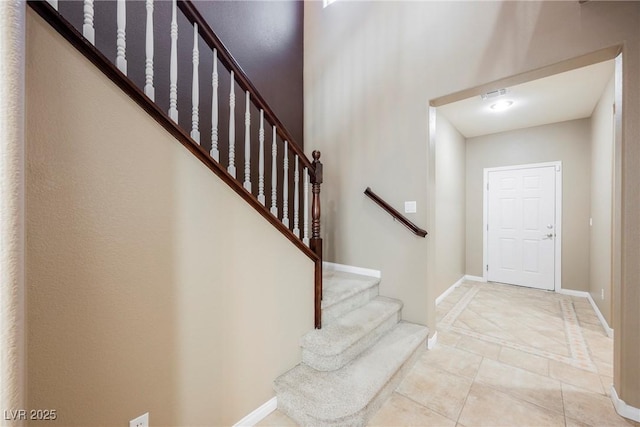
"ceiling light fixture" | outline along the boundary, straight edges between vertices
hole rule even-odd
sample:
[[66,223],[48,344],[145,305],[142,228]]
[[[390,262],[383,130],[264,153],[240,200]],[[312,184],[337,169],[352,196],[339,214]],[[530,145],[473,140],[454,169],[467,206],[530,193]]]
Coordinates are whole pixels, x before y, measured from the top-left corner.
[[513,101],[507,100],[501,100],[491,105],[490,108],[494,111],[503,111],[509,108],[513,105]]
[[484,100],[495,98],[506,94],[507,93],[507,89],[506,88],[502,88],[502,89],[492,91],[485,93],[481,95],[481,99]]

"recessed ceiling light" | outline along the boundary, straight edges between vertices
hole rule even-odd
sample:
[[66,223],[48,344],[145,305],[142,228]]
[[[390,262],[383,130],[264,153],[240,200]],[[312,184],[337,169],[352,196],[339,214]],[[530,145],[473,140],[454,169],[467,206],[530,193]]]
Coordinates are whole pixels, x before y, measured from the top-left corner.
[[513,105],[513,101],[507,100],[501,100],[491,105],[490,108],[495,111],[502,111],[507,109]]

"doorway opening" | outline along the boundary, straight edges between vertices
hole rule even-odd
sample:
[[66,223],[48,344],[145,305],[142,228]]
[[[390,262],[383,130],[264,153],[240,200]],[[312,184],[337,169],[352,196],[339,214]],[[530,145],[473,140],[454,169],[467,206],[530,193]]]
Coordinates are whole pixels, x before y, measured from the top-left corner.
[[[435,230],[431,245],[432,253],[436,254],[435,266],[436,296],[463,279],[516,284],[589,298],[608,334],[612,334],[614,284],[619,266],[615,256],[620,242],[616,225],[620,207],[619,186],[619,163],[620,143],[614,132],[615,123],[619,120],[614,105],[621,72],[620,47],[612,47],[592,54],[439,98],[430,102],[429,176],[431,229]],[[537,239],[531,238],[530,230],[520,229],[519,244],[502,236],[502,246],[491,243],[491,223],[487,216],[486,187],[489,171],[526,165],[561,162],[554,186],[554,210],[559,209],[552,221],[542,221],[536,227]],[[520,279],[513,279],[513,274],[493,275],[500,270],[509,270],[509,263],[519,265]],[[534,201],[529,200],[530,207],[518,207],[522,220],[532,220]],[[551,253],[552,266],[539,264]],[[492,247],[498,258],[490,261]],[[545,275],[532,272],[538,268],[546,271]],[[540,251],[542,247],[549,248],[549,253]]]

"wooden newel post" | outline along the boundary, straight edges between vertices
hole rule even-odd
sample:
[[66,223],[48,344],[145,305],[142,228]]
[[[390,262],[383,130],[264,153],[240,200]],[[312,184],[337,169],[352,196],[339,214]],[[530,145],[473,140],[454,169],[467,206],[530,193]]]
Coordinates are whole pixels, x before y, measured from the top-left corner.
[[315,329],[321,329],[321,312],[322,290],[322,238],[320,237],[321,227],[320,223],[321,213],[320,195],[321,185],[323,181],[323,166],[319,159],[321,155],[320,151],[315,150],[312,154],[313,158],[313,173],[311,177],[312,191],[312,233],[310,241],[310,249],[317,255],[320,260],[316,262],[315,271]]

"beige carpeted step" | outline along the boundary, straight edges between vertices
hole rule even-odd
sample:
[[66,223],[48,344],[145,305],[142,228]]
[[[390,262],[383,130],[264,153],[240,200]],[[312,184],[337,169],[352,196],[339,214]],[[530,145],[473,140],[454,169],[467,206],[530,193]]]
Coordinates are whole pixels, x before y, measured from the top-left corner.
[[427,328],[419,325],[404,322],[400,322],[377,342],[350,363],[335,371],[323,372],[313,369],[305,364],[301,364],[277,378],[274,384],[278,399],[278,408],[302,426],[334,426],[339,425],[364,426],[370,418],[380,407],[397,386],[422,351],[426,349]]
[[302,352],[302,361],[309,366],[320,371],[329,371],[338,369],[347,364],[374,343],[385,333],[395,326],[400,319],[400,311],[403,304],[398,300],[378,296],[364,305],[342,316],[320,330],[314,330],[306,334],[301,340]]
[[364,305],[377,296],[379,292],[379,287],[380,279],[373,277],[343,272],[325,270],[323,273],[323,285],[322,318],[323,326],[327,326],[341,316]]

